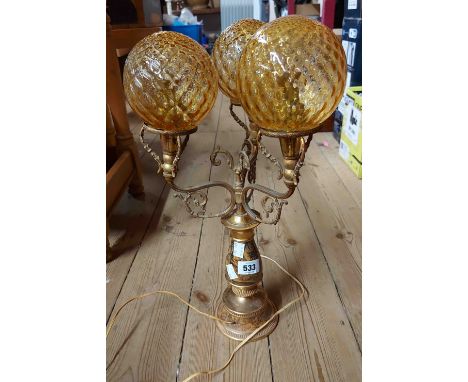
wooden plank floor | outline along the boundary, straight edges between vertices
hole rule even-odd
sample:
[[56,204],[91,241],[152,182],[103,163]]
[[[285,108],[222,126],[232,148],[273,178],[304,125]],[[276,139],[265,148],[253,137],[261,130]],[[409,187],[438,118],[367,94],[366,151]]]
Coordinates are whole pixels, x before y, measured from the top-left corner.
[[[276,226],[260,225],[256,232],[260,252],[276,259],[301,280],[309,291],[309,297],[281,314],[277,329],[267,338],[247,345],[237,353],[229,368],[215,377],[199,377],[196,381],[261,382],[265,381],[284,382],[316,381],[321,382],[352,382],[361,380],[361,183],[338,157],[338,145],[329,132],[314,135],[303,169],[299,187],[284,208],[281,220]],[[197,219],[189,216],[182,203],[155,173],[152,159],[139,148],[143,165],[146,197],[139,201],[125,193],[110,219],[110,242],[121,256],[107,266],[107,319],[128,299],[139,294],[159,289],[174,291],[203,311],[213,313],[226,285],[223,272],[224,254],[229,239],[218,219]],[[107,381],[181,381],[196,371],[216,368],[222,365],[237,344],[223,336],[212,321],[202,317],[170,297],[158,295],[136,302],[122,311],[107,340]],[[195,185],[208,179],[232,181],[232,174],[223,166],[210,166],[209,155],[218,144],[236,154],[243,139],[243,131],[229,115],[229,100],[220,94],[212,111],[192,137],[179,165],[178,183],[185,186]],[[281,306],[297,296],[299,292],[296,286],[273,265],[265,260],[264,283],[276,305]],[[270,163],[261,157],[257,164],[257,182],[279,190],[285,189]],[[209,210],[215,211],[223,208],[227,195],[221,190],[209,189]],[[264,143],[277,158],[281,158],[278,141],[264,137]],[[140,121],[130,112],[129,117],[134,135],[138,133]],[[148,138],[154,147],[159,149],[159,137]],[[238,115],[246,121],[242,108],[236,108]]]

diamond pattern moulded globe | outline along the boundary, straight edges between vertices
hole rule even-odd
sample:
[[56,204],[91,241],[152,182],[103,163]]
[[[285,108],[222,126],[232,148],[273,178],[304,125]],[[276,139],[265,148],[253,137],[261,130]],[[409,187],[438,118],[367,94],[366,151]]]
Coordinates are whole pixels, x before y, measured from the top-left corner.
[[263,129],[276,133],[293,133],[308,132],[319,126],[336,108],[344,91],[346,76],[346,59],[341,43],[331,30],[320,23],[301,16],[287,16],[278,19],[260,28],[248,42],[239,60],[237,82],[241,104],[251,120]]
[[237,85],[237,66],[242,52],[246,44],[251,37],[261,26],[265,24],[264,22],[252,19],[242,19],[232,24],[222,32],[216,41],[213,50],[212,57],[219,76],[219,85],[222,92],[231,99],[232,102],[238,104],[239,102],[239,97]]
[[128,57],[125,64],[123,77],[124,89],[129,103],[133,110],[148,124],[157,129],[177,133],[191,130],[203,119],[213,106],[217,96],[217,84],[218,78],[216,70],[207,52],[195,40],[175,32],[158,32],[146,37],[135,45]]

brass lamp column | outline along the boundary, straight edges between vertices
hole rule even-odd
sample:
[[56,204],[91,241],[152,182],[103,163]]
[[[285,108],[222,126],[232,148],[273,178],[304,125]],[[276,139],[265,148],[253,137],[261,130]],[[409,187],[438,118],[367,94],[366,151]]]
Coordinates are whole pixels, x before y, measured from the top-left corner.
[[[217,316],[225,321],[223,322],[217,321],[218,328],[227,336],[236,340],[243,340],[256,329],[270,318],[277,309],[268,297],[261,284],[263,276],[263,264],[254,237],[256,228],[260,223],[250,217],[240,203],[241,191],[236,190],[236,200],[238,207],[233,215],[220,221],[229,231],[230,243],[225,262],[225,276],[229,285],[223,293],[222,300],[216,311]],[[278,317],[255,336],[253,340],[258,340],[270,334],[277,325]],[[232,324],[224,323],[232,322]]]
[[[254,238],[256,227],[261,223],[247,213],[242,204],[244,183],[239,179],[235,187],[237,208],[232,215],[221,220],[223,225],[229,229],[230,243],[225,262],[225,277],[229,285],[223,293],[222,300],[217,309],[217,316],[226,322],[217,321],[218,328],[227,336],[236,340],[243,340],[272,316],[277,310],[261,284],[263,277],[263,265],[257,245]],[[284,181],[292,193],[297,183],[295,171],[300,156],[301,140],[297,137],[281,137],[280,144],[283,155]],[[278,316],[251,339],[258,340],[267,336],[274,330],[278,322]],[[249,138],[256,144],[259,130],[257,126],[251,122],[249,132]],[[257,217],[261,216],[256,211],[251,210]],[[232,324],[225,323],[232,321]]]

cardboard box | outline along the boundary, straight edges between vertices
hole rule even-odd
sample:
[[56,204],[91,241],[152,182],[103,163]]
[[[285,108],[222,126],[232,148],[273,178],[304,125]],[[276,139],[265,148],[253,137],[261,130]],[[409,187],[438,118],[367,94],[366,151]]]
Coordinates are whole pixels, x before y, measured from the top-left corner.
[[343,18],[342,39],[342,45],[346,55],[348,72],[347,83],[350,86],[357,86],[362,85],[362,19],[348,18]]
[[345,112],[346,108],[346,99],[347,95],[345,93],[333,115],[333,135],[337,141],[338,142],[340,142],[341,136],[341,132],[343,121],[343,113]]
[[362,90],[362,86],[357,87],[351,87],[347,89],[346,109],[343,115],[342,134],[347,140],[350,147],[350,151],[358,160],[362,162]]
[[344,159],[359,178],[362,178],[362,86],[348,88],[344,101],[340,105],[343,116],[343,120],[342,124],[339,155]]
[[344,17],[362,18],[362,1],[360,0],[345,0],[344,9]]
[[[339,115],[340,121],[350,101],[346,93],[349,88],[363,85],[362,84],[362,19],[348,19],[343,19],[342,40],[342,45],[347,57],[347,72],[345,89],[345,93],[335,113],[335,121]],[[341,130],[334,126],[333,130],[335,135],[341,134]],[[335,137],[338,141],[342,138]]]
[[356,73],[355,71],[351,70],[348,69],[346,79],[345,92],[350,87],[362,86],[362,74],[360,73]]
[[340,155],[348,165],[355,175],[360,179],[362,179],[362,164],[357,158],[350,154],[349,147],[347,144],[345,139],[341,139],[340,141],[339,152]]

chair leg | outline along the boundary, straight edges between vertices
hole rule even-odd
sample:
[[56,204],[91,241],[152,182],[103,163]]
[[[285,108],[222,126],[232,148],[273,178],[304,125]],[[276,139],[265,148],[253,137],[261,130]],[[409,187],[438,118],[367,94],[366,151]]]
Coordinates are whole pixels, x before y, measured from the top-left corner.
[[112,117],[108,106],[106,103],[106,172],[110,169],[117,159],[117,155],[116,146],[117,145],[116,138],[116,134],[113,126]]
[[140,197],[144,194],[144,190],[141,165],[136,144],[131,134],[126,134],[125,136],[117,135],[117,149],[119,154],[125,150],[127,150],[131,152],[133,159],[134,167],[135,171],[129,185],[129,192],[132,196],[136,197]]
[[135,175],[130,184],[129,192],[134,196],[138,196],[142,195],[144,191],[142,177],[142,170],[137,148],[131,132],[130,132],[125,102],[125,97],[120,73],[120,69],[115,48],[110,37],[111,32],[109,23],[108,21],[107,30],[106,55],[106,67],[107,71],[106,82],[106,98],[112,117],[116,134],[116,144],[118,153],[128,150],[132,153],[135,167]]
[[112,252],[109,241],[109,223],[107,217],[106,219],[106,263],[111,261],[113,259]]
[[136,172],[131,181],[129,185],[129,193],[134,197],[140,197],[145,194],[144,193],[144,188],[141,173]]

